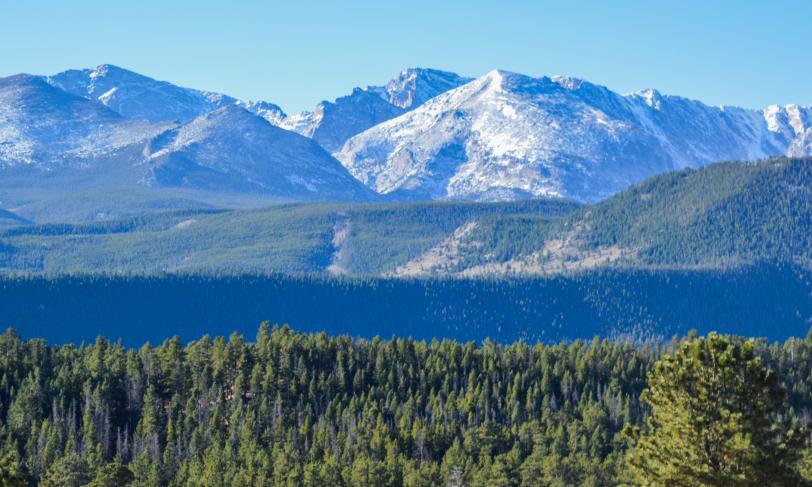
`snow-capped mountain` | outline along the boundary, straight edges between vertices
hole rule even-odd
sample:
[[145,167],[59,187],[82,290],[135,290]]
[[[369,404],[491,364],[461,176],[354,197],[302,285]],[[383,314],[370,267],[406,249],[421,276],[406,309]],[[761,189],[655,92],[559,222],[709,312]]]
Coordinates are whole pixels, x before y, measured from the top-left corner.
[[330,152],[340,149],[349,138],[375,125],[403,114],[405,110],[389,103],[376,93],[357,88],[351,94],[337,99],[333,102],[321,102],[313,112],[302,114],[282,121],[281,126],[299,133],[316,141],[325,149]]
[[17,75],[0,79],[0,198],[4,207],[19,209],[22,217],[37,220],[62,217],[82,219],[107,218],[169,208],[196,208],[221,205],[262,206],[272,201],[361,200],[375,199],[377,195],[351,176],[343,166],[313,140],[280,128],[236,104],[228,104],[183,123],[127,118],[96,100],[70,94],[49,83],[41,76]]
[[312,111],[288,117],[280,122],[280,126],[312,138],[330,152],[339,150],[349,138],[369,128],[403,114],[439,94],[467,83],[470,79],[451,73],[437,70],[420,68],[410,68],[404,70],[396,77],[383,86],[370,86],[354,89],[351,94],[337,99],[333,102],[323,101]]
[[21,166],[37,166],[48,169],[72,163],[79,163],[110,154],[120,149],[141,143],[167,128],[167,124],[151,124],[142,120],[131,120],[123,117],[101,104],[65,92],[45,82],[41,77],[28,75],[17,75],[0,79],[0,167]]
[[240,193],[253,193],[300,200],[339,200],[370,199],[375,195],[351,176],[342,165],[316,143],[308,138],[272,125],[267,120],[235,105],[228,105],[203,115],[186,124],[161,134],[150,141],[144,150],[146,173],[142,181],[149,186],[168,187],[183,187]]
[[396,106],[407,110],[416,108],[435,96],[463,85],[473,80],[472,78],[462,77],[457,74],[440,70],[421,68],[407,68],[400,72],[398,76],[392,79],[384,87],[367,87],[368,91],[376,92],[390,103]]
[[286,115],[278,106],[268,102],[241,101],[227,95],[181,87],[165,81],[160,81],[113,65],[106,64],[90,69],[70,70],[48,77],[47,82],[71,94],[98,101],[126,118],[146,119],[153,122],[164,121],[187,122],[203,114],[224,106],[238,104],[274,123],[284,119]]
[[0,180],[0,189],[9,187],[10,168],[28,168],[15,178],[15,188],[39,187],[38,174],[50,173],[54,191],[72,168],[87,170],[78,177],[88,185],[131,184],[143,188],[170,188],[243,193],[278,199],[369,199],[376,192],[399,198],[502,200],[545,196],[564,197],[590,202],[603,199],[651,175],[722,160],[751,160],[776,155],[802,156],[812,154],[812,107],[772,106],[762,110],[712,106],[651,90],[622,95],[579,79],[565,77],[537,78],[496,70],[474,81],[442,70],[407,69],[385,85],[355,89],[350,95],[319,105],[314,112],[290,117],[272,102],[246,102],[225,95],[183,88],[106,64],[90,70],[71,70],[49,77],[19,75],[0,79],[0,168],[7,169]]
[[756,159],[776,155],[802,155],[810,153],[812,108],[772,107],[762,111],[728,107],[711,107],[698,102],[648,90],[624,96],[585,81],[568,77],[534,78],[504,71],[494,71],[478,79],[434,97],[416,109],[372,128],[350,139],[336,155],[353,175],[378,192],[411,197],[480,199],[495,200],[545,196],[567,197],[585,201],[600,200],[652,175],[685,167],[694,167],[721,160]]

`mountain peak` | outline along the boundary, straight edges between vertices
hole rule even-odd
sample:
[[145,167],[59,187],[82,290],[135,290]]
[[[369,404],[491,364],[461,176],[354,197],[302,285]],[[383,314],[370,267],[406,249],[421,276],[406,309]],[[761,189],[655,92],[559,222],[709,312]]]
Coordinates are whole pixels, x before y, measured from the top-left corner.
[[656,109],[660,109],[662,104],[663,96],[658,90],[651,88],[641,90],[637,91],[630,94],[631,97],[636,97],[641,99],[650,107]]
[[88,75],[92,78],[104,77],[113,74],[121,74],[134,75],[143,78],[147,78],[147,76],[142,75],[130,70],[111,64],[101,64],[93,68],[85,71],[90,71]]
[[761,112],[707,106],[699,102],[675,97],[664,97],[653,89],[623,97],[603,86],[573,77],[533,77],[497,69],[466,85],[453,89],[423,106],[351,138],[336,155],[356,177],[382,193],[393,193],[405,197],[479,199],[560,196],[595,202],[651,175],[687,167],[695,167],[721,160],[752,160],[774,155],[803,154],[812,149],[812,131],[805,131],[805,112],[789,109],[773,115],[775,128],[768,127]]
[[367,87],[369,91],[377,92],[390,103],[400,108],[411,109],[418,107],[430,99],[442,93],[471,81],[471,78],[462,77],[454,73],[435,69],[414,67],[402,70],[399,75],[391,80],[384,87]]
[[280,126],[314,139],[330,152],[340,149],[348,139],[370,128],[416,108],[440,94],[469,82],[471,78],[466,78],[450,72],[427,68],[413,67],[404,69],[384,86],[355,87],[350,95],[337,98],[332,102],[324,101],[318,104],[313,112],[307,112],[293,116],[281,121]]
[[482,78],[491,82],[501,85],[505,80],[519,78],[517,77],[525,78],[529,78],[528,76],[522,75],[502,69],[494,69],[485,74]]
[[227,105],[206,113],[189,122],[154,137],[143,151],[150,166],[141,182],[149,186],[212,189],[237,193],[243,192],[294,200],[344,200],[373,198],[374,194],[351,176],[341,165],[313,140],[273,125],[263,118],[237,105]]
[[170,121],[188,121],[201,114],[226,104],[235,104],[237,100],[224,95],[180,87],[164,81],[160,81],[111,64],[103,64],[91,69],[71,70],[62,72],[47,78],[49,83],[69,93],[98,101],[127,118],[146,119],[151,122]]
[[40,164],[52,167],[111,153],[121,148],[133,145],[145,140],[161,129],[143,122],[128,120],[103,105],[66,92],[50,84],[42,76],[18,75],[0,79],[0,137],[0,165]]

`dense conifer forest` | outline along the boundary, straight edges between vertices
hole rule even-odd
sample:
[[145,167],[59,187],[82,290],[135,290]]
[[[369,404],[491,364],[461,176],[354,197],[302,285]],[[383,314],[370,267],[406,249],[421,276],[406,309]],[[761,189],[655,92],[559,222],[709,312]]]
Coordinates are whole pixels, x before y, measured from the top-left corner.
[[553,342],[596,336],[642,340],[688,333],[690,329],[766,337],[774,341],[807,334],[812,314],[812,275],[803,267],[766,265],[723,272],[708,270],[679,271],[603,270],[547,278],[479,279],[363,279],[273,275],[182,275],[124,276],[86,275],[38,277],[26,276],[0,278],[0,327],[14,326],[23,337],[42,337],[52,343],[89,342],[99,335],[122,340],[125,345],[138,346],[147,341],[158,343],[176,334],[187,340],[207,333],[226,336],[234,331],[250,336],[260,321],[296,324],[297,329],[370,338],[376,335],[429,339],[436,337],[478,341],[490,338],[506,342],[518,340]]
[[[5,458],[1,466],[5,477],[46,486],[181,485],[218,486],[460,486],[615,485],[624,481],[626,456],[630,446],[629,429],[643,427],[651,409],[640,398],[656,360],[680,346],[679,342],[633,344],[598,339],[554,345],[486,342],[387,340],[296,333],[289,328],[262,326],[256,336],[204,337],[184,345],[178,338],[132,350],[99,337],[91,346],[50,346],[41,339],[23,340],[11,329],[0,337],[0,442]],[[751,351],[785,390],[786,415],[797,424],[808,423],[812,409],[812,335],[782,343],[749,342]]]

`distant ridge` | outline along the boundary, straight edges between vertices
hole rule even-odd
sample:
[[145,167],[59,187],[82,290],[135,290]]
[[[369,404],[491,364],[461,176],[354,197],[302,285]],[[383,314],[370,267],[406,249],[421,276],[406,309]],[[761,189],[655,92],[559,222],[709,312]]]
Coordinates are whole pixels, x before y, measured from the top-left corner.
[[[722,163],[656,176],[604,201],[586,206],[559,199],[490,203],[454,202],[407,202],[376,204],[323,203],[276,206],[248,211],[176,211],[110,221],[69,225],[32,225],[0,232],[0,239],[15,250],[0,254],[0,272],[135,271],[279,272],[353,276],[431,277],[549,276],[605,269],[696,270],[727,271],[767,264],[812,267],[812,159],[775,158],[755,163]],[[292,184],[290,191],[307,191]]]

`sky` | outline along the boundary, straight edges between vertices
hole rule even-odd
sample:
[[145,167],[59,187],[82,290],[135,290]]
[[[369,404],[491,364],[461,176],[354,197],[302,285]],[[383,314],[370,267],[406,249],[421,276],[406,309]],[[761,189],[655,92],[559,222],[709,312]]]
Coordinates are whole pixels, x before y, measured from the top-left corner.
[[110,63],[180,85],[226,93],[239,98],[272,101],[290,113],[311,109],[320,101],[348,94],[354,86],[382,84],[408,66],[434,67],[476,77],[498,68],[534,76],[565,75],[580,77],[624,93],[650,87],[713,104],[737,105],[752,108],[789,103],[812,105],[812,37],[809,33],[812,5],[808,0],[554,1],[411,0],[407,2],[353,0],[335,1],[190,1],[0,0],[0,77],[18,73],[47,74]]

